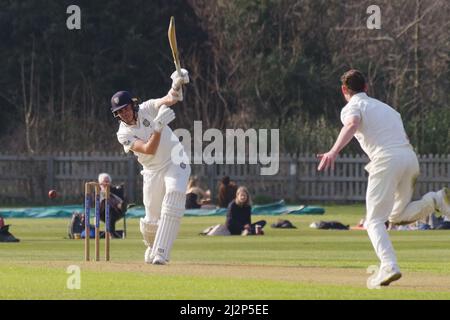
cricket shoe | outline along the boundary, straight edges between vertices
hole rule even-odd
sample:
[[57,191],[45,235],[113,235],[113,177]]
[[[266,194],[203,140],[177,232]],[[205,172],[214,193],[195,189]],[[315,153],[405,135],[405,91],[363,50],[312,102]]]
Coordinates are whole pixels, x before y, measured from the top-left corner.
[[157,255],[153,258],[152,264],[159,265],[163,265],[167,264],[167,260],[162,257],[163,256]]
[[448,216],[450,216],[450,189],[446,187],[441,190],[437,192],[436,203],[436,210],[440,212],[442,214]]
[[396,266],[387,266],[380,268],[380,269],[374,278],[369,278],[368,284],[370,289],[376,288],[380,286],[387,286],[392,282],[400,279],[402,275],[398,267]]
[[153,258],[155,257],[151,256],[152,249],[149,245],[146,250],[144,255],[144,259],[145,263],[150,264],[152,264],[153,260]]

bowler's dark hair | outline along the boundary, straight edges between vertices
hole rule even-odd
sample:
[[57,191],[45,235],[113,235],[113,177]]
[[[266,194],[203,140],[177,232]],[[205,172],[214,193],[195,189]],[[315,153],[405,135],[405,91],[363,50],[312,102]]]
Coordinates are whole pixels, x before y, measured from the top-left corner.
[[341,83],[354,94],[361,93],[359,92],[364,92],[366,81],[364,75],[360,71],[355,69],[351,69],[343,74],[341,77]]

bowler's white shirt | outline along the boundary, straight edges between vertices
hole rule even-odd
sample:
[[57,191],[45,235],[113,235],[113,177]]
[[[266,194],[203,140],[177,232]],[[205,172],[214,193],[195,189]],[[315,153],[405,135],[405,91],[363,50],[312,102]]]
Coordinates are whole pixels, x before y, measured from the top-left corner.
[[376,99],[370,97],[365,93],[359,93],[352,96],[350,100],[341,112],[341,120],[344,125],[347,117],[355,116],[360,119],[360,125],[354,136],[359,142],[362,148],[371,160],[377,157],[382,156],[392,150],[401,147],[410,146],[403,124],[400,114],[388,105]]
[[147,142],[154,131],[154,120],[158,113],[154,99],[150,99],[139,105],[139,110],[137,114],[137,121],[136,125],[128,125],[121,120],[120,125],[117,135],[118,140],[123,146],[125,152],[128,153],[130,149],[137,157],[138,162],[142,165],[145,170],[157,170],[166,166],[171,160],[171,154],[174,147],[183,149],[182,148],[181,144],[171,129],[167,125],[163,128],[159,145],[155,154],[151,155],[141,153],[131,150],[134,143],[137,139]]

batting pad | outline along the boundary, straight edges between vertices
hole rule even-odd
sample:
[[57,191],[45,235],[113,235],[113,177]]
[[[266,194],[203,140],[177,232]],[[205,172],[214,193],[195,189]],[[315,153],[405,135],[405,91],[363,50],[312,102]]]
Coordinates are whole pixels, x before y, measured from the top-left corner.
[[149,247],[152,247],[155,237],[158,226],[158,224],[156,223],[152,223],[146,222],[142,217],[140,220],[140,232],[142,233],[143,237],[144,244]]
[[173,191],[167,193],[164,198],[162,206],[161,218],[152,251],[152,256],[161,255],[165,260],[169,260],[170,251],[177,236],[181,220],[185,210],[185,202],[186,197],[184,193]]

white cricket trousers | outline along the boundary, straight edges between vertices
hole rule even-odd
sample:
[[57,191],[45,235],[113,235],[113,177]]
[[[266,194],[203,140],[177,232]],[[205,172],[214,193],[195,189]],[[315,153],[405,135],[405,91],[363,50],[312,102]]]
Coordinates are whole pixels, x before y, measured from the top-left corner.
[[406,222],[413,222],[429,215],[434,212],[435,208],[434,204],[435,192],[430,192],[423,196],[420,200],[411,202],[412,196],[414,191],[415,183],[419,175],[419,165],[417,157],[411,147],[402,147],[388,152],[382,156],[374,159],[366,166],[369,176],[366,197],[366,209],[367,213],[365,225],[370,239],[377,255],[381,263],[381,267],[388,266],[397,266],[397,259],[385,225],[387,221],[395,223]]
[[143,200],[146,215],[145,220],[147,223],[156,224],[160,218],[163,200],[166,194],[173,192],[185,194],[187,189],[188,182],[191,171],[190,165],[185,163],[177,164],[171,161],[167,166],[157,171],[150,171],[144,170],[140,173],[144,176],[143,183]]

